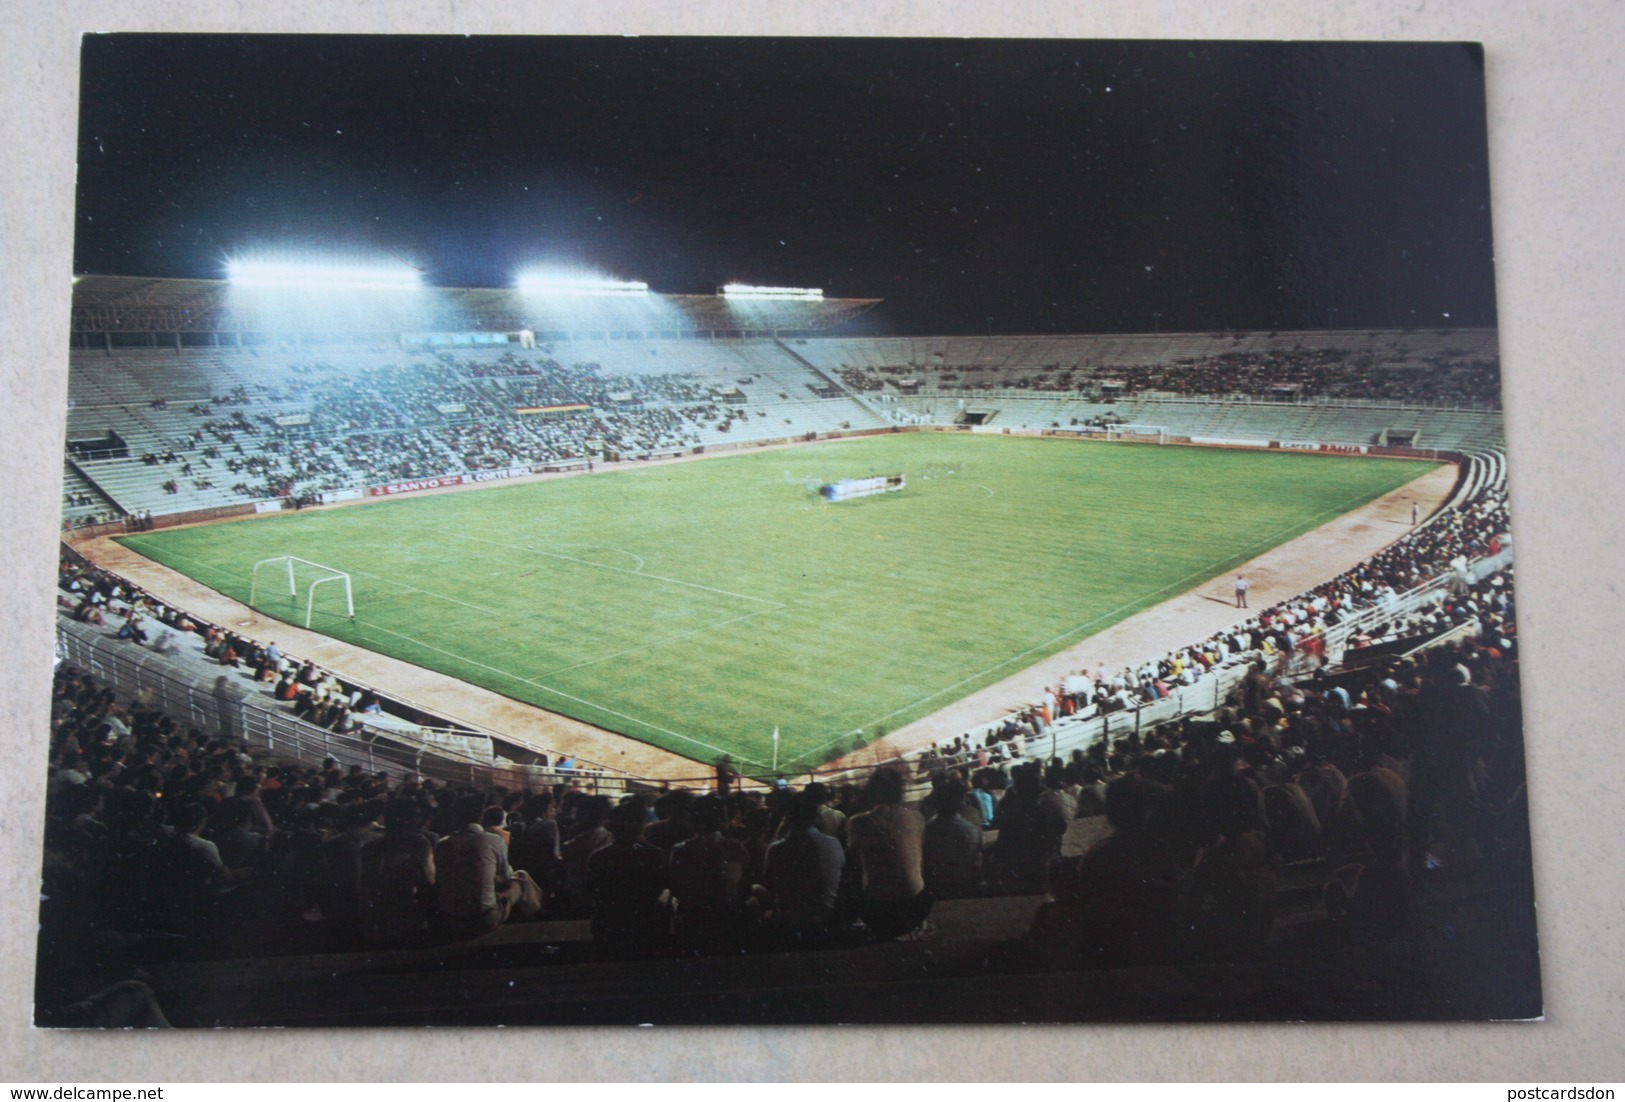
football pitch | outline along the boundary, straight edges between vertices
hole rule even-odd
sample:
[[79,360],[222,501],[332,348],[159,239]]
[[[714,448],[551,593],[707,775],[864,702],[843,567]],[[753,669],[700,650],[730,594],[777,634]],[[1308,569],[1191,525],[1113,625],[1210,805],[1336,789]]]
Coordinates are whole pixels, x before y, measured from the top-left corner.
[[[294,555],[352,575],[356,617],[349,621],[337,586],[318,588],[313,629],[708,763],[726,752],[748,773],[768,770],[777,728],[781,771],[799,772],[954,702],[1421,476],[1432,462],[912,432],[710,459],[122,537],[131,548],[247,605],[256,561]],[[833,504],[814,495],[823,481],[906,473],[905,491]],[[261,569],[254,607],[266,614],[302,624],[306,595],[291,599],[270,568]]]

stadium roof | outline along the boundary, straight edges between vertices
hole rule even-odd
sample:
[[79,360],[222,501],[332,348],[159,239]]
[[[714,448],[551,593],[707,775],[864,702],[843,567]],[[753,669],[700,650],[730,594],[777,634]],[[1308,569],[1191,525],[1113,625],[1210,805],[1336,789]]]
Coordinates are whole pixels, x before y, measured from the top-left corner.
[[[407,305],[404,319],[400,299],[391,299],[376,325],[357,322],[358,331],[504,332],[624,329],[705,331],[770,330],[808,331],[832,329],[875,307],[881,299],[776,300],[752,303],[748,314],[743,314],[718,295],[650,295],[667,307],[655,322],[631,313],[621,319],[601,301],[588,316],[578,302],[538,300],[511,289],[431,288],[418,293]],[[293,331],[300,328],[257,308],[252,298],[234,294],[228,281],[90,275],[77,278],[73,288],[72,331],[76,333],[207,333]],[[357,301],[356,317],[366,315],[365,301]],[[381,305],[392,292],[375,292]]]

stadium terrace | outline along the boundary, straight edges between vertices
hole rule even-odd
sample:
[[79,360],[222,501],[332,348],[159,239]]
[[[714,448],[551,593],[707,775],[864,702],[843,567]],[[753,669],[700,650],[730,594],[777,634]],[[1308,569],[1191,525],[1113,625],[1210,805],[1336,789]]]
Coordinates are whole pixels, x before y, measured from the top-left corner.
[[[861,338],[838,331],[876,301],[821,299],[807,289],[730,296],[369,288],[308,328],[218,282],[88,276],[75,283],[47,838],[37,1020],[51,1025],[242,1025],[1533,1017],[1539,1013],[1499,370],[1493,330]],[[839,617],[842,591],[873,572],[909,601],[868,621],[893,680],[929,702],[802,746],[788,721],[733,748],[687,748],[628,720],[680,693],[692,657],[738,632],[782,638],[798,613]],[[1145,498],[1150,523],[1106,532],[1122,505],[1055,539],[1056,579],[1079,575],[1115,547],[1121,623],[1181,598],[1206,611],[1184,637],[1103,663],[1068,658],[1091,637],[1055,592],[1016,637],[1018,584],[964,628],[942,629],[1073,501]],[[383,619],[384,604],[463,603],[459,616],[515,655],[553,631],[506,623],[514,591],[554,578],[557,624],[588,629],[578,663],[606,682],[658,651],[615,703],[587,702],[574,667],[527,675],[557,707],[494,686],[461,642]],[[753,589],[733,556],[774,530],[741,517],[865,548],[806,595]],[[386,594],[384,560],[288,547],[220,552],[235,540],[319,530],[365,516],[425,572]],[[1357,508],[1382,539],[1344,562],[1277,577],[1252,567]],[[908,562],[902,516],[993,533],[976,566]],[[607,544],[608,502],[660,537],[699,517],[723,530],[693,558],[663,557],[660,542]],[[984,679],[945,690],[926,666],[1010,629]],[[1259,512],[1322,493],[1299,517],[1215,552],[1215,542],[1256,491]],[[1127,594],[1133,564],[1177,558],[1183,543],[1196,564]],[[1008,457],[1044,464],[1047,504],[1023,501]],[[844,689],[817,679],[778,675],[815,713]],[[1007,679],[1040,659],[1070,664],[1039,691]],[[719,688],[715,706],[779,687],[748,676]],[[603,593],[628,600],[617,625],[594,623]],[[476,576],[490,592],[438,589],[434,576]],[[658,496],[703,475],[703,499]],[[375,644],[388,633],[408,636],[392,658]]]

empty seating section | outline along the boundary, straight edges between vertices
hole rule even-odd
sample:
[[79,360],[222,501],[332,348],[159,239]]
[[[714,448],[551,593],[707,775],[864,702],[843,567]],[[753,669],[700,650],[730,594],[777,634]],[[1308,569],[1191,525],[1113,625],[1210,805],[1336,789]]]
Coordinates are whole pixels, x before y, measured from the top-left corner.
[[98,523],[117,519],[117,509],[92,484],[81,477],[71,464],[64,464],[62,499],[62,520],[65,528]]
[[607,340],[410,352],[383,347],[127,349],[73,350],[64,505],[73,524],[107,513],[179,513],[283,497],[307,497],[384,481],[602,457],[649,457],[709,446],[922,423],[951,424],[974,412],[989,428],[1066,429],[1110,422],[1160,427],[1176,436],[1369,444],[1405,439],[1417,447],[1472,451],[1497,448],[1503,441],[1494,331],[1428,333],[1251,334],[799,339],[788,341]]

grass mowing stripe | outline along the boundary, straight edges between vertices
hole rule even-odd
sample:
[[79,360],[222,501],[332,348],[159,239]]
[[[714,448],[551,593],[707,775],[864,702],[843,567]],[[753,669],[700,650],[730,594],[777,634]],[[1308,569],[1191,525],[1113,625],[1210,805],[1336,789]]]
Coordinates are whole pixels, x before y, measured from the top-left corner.
[[722,748],[692,737],[606,707],[597,703],[567,694],[542,683],[440,648],[380,625],[357,620],[357,622],[370,629],[384,632],[405,640],[415,646],[442,654],[458,662],[478,667],[502,677],[530,685],[543,691],[670,736],[719,753],[725,752]]
[[[1126,603],[1087,622],[1075,626],[1045,641],[891,712],[874,718],[814,749],[813,754],[821,753],[865,728],[874,727],[1016,663],[1024,661],[1039,651],[1050,650],[1057,644],[1131,609],[1147,607],[1152,600],[1199,577],[1211,578],[1248,559],[1253,548],[1276,545],[1314,527],[1317,517],[1332,517],[1347,512],[1350,502],[1325,511],[1301,525],[1294,525],[1275,536],[1260,539],[1237,554],[1170,582],[1153,592]],[[810,760],[805,756],[796,760]]]
[[[357,577],[358,611],[384,629],[355,642],[383,651],[410,646],[413,661],[693,756],[695,742],[759,763],[770,759],[772,729],[782,727],[781,760],[815,759],[839,733],[924,714],[970,684],[1059,649],[1184,586],[1416,476],[1432,464],[975,435],[900,434],[448,495],[439,495],[131,537],[123,542],[162,560],[181,553],[177,568],[199,577],[198,562],[230,564],[290,553],[374,578]],[[809,498],[805,484],[897,471],[910,476],[906,492],[834,505]],[[489,611],[477,626],[439,600],[382,600],[382,577]],[[225,570],[202,578],[241,600],[248,590]],[[433,639],[433,650],[403,640]]]
[[[611,566],[553,552],[544,551],[532,546],[527,546],[522,549],[527,552],[598,568],[683,586],[688,586],[730,597],[759,602],[783,608],[781,603],[766,599],[719,589],[694,582],[647,573],[641,569],[633,570]],[[484,543],[512,551],[521,550],[515,545],[502,543],[467,534],[437,529],[425,529],[454,538]]]
[[716,624],[706,625],[663,638],[634,646],[615,653],[577,663],[573,665],[543,672],[542,676],[547,677],[559,675],[626,656],[642,650],[661,647],[700,634],[721,629],[771,613],[776,609],[766,609],[755,612],[747,613]]

